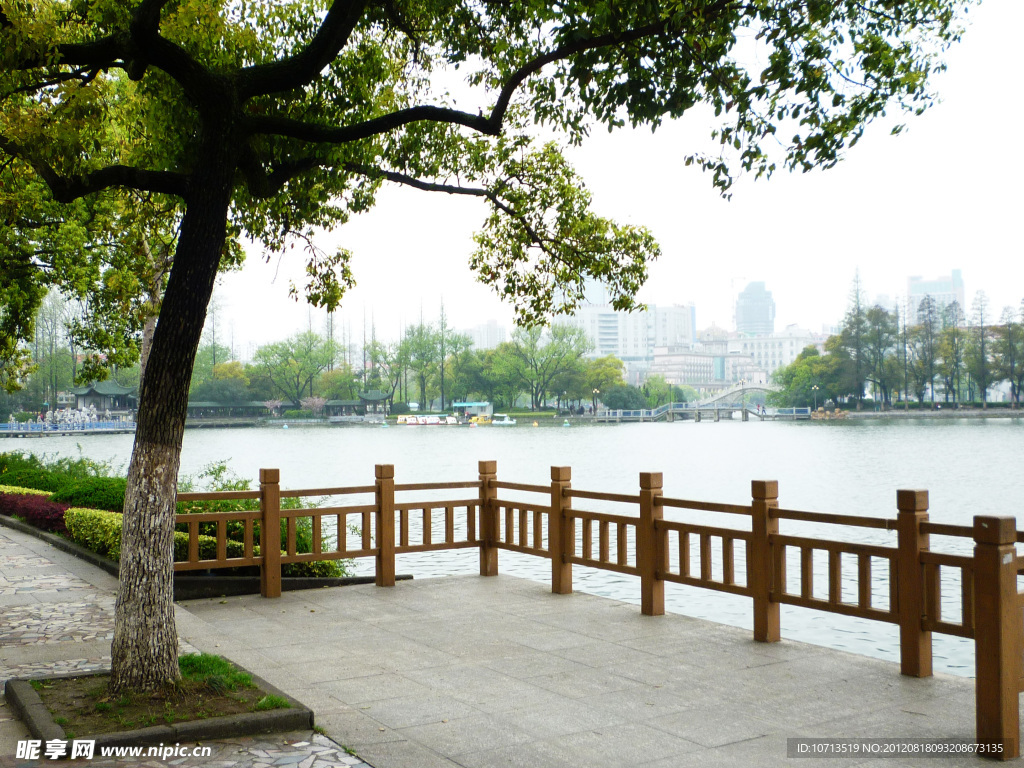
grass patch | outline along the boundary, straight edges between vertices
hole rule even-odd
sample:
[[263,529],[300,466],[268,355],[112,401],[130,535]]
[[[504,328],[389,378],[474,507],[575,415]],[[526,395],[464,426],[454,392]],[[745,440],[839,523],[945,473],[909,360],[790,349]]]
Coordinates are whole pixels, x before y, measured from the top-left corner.
[[183,679],[156,692],[111,695],[108,691],[109,675],[30,681],[33,687],[54,717],[54,721],[68,732],[88,736],[237,714],[291,707],[287,699],[261,690],[253,683],[250,675],[237,669],[223,658],[207,654],[192,654],[178,658]]

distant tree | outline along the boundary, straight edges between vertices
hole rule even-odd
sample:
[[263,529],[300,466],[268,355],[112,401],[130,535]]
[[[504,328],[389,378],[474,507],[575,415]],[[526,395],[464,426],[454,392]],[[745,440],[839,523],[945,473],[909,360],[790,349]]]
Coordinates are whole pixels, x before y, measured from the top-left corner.
[[354,400],[358,392],[358,378],[354,372],[348,364],[336,360],[332,370],[328,364],[329,370],[322,373],[316,387],[318,393],[323,395],[328,400]]
[[960,304],[954,300],[943,309],[943,327],[940,333],[938,356],[939,360],[938,369],[944,381],[944,400],[949,403],[951,394],[954,403],[959,404],[962,400],[962,379],[965,367],[966,332],[963,326],[964,318]]
[[[939,348],[941,328],[940,312],[934,299],[929,295],[925,295],[919,302],[917,310],[917,323],[914,336],[914,349],[917,368],[917,379],[919,383],[924,383],[930,393],[932,406],[935,402],[935,390],[934,386],[939,358]],[[923,394],[919,391],[919,399],[923,401]]]
[[891,389],[898,384],[899,368],[892,363],[896,353],[898,335],[898,321],[895,315],[880,306],[872,306],[865,312],[864,352],[867,363],[867,377],[875,389],[877,400],[879,395],[885,408],[891,404]]
[[190,391],[190,401],[212,401],[224,403],[236,403],[250,400],[249,385],[249,380],[241,363],[234,361],[230,361],[217,364],[213,367],[210,380],[203,382]]
[[846,368],[848,381],[846,391],[855,398],[857,410],[862,408],[865,385],[870,365],[867,344],[868,330],[867,308],[858,270],[855,275],[850,295],[850,300],[839,338],[840,343],[836,350],[845,355],[847,362]]
[[623,375],[625,367],[623,361],[612,355],[602,357],[592,360],[587,364],[586,381],[586,386],[590,389],[591,405],[596,409],[601,393],[609,391],[612,387],[625,385]]
[[605,392],[601,393],[600,398],[606,408],[610,410],[638,410],[648,408],[647,399],[639,388],[630,385],[612,386]]
[[500,346],[502,356],[508,358],[505,369],[518,379],[531,396],[531,409],[540,407],[554,380],[565,371],[580,361],[588,350],[590,345],[585,333],[580,329],[572,326],[556,325],[546,330],[538,326],[527,329],[519,328],[514,331],[510,343]]
[[966,357],[966,367],[972,379],[978,387],[983,409],[987,407],[988,390],[994,382],[994,374],[992,358],[993,351],[991,321],[988,298],[984,291],[978,291],[972,303],[971,326],[967,344]]
[[316,379],[327,367],[332,357],[331,343],[314,332],[306,331],[294,335],[283,341],[261,346],[254,355],[254,364],[260,368],[283,398],[290,403],[296,403],[313,391]]
[[1011,407],[1019,408],[1024,387],[1024,302],[1022,302],[1020,310],[1016,311],[1008,306],[1003,309],[999,326],[996,330],[993,342],[994,356],[994,366],[999,376],[1010,384]]

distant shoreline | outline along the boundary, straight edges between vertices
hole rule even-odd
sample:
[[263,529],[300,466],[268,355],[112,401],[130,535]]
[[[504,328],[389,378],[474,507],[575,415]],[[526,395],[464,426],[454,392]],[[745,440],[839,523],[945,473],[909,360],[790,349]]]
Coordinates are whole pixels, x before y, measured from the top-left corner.
[[983,418],[1024,418],[1024,409],[1013,410],[1004,408],[985,409],[973,408],[964,408],[958,409],[944,408],[937,410],[913,410],[893,409],[882,411],[867,410],[863,411],[844,411],[846,419],[872,419],[876,418],[897,419],[960,419]]

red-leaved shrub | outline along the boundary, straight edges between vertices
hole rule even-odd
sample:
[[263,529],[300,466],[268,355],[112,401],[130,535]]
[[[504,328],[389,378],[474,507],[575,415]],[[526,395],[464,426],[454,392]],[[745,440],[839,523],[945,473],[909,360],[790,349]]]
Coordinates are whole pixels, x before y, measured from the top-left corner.
[[4,494],[0,493],[0,514],[22,517],[31,525],[40,529],[66,535],[67,531],[64,520],[64,513],[71,505],[62,503],[52,502],[46,497],[37,495]]

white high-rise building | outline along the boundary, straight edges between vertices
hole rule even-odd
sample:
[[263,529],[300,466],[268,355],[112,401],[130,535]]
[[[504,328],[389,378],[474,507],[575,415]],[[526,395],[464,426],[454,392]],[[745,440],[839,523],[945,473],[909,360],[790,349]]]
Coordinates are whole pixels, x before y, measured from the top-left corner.
[[503,343],[507,340],[507,336],[506,329],[502,326],[498,325],[497,321],[492,319],[483,324],[476,326],[466,332],[471,337],[473,349],[482,350],[492,349]]
[[[695,307],[691,305],[675,305],[666,307],[650,306],[645,310],[630,312],[616,311],[608,303],[583,305],[573,315],[554,319],[554,323],[581,328],[591,342],[590,359],[613,355],[625,362],[627,382],[633,384],[641,383],[653,359],[655,346],[689,345],[695,343]],[[599,292],[588,288],[587,297],[597,296]]]

